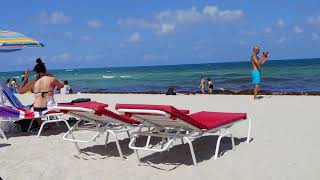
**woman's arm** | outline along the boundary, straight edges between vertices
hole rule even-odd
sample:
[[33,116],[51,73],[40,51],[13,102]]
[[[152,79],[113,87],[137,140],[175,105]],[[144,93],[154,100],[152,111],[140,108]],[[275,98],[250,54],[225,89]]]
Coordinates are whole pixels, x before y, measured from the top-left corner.
[[61,89],[62,87],[63,89],[64,85],[59,79],[55,78],[54,83],[54,85]]
[[36,81],[34,80],[31,81],[23,86],[22,85],[19,89],[18,87],[18,92],[19,94],[23,94],[31,90],[33,90],[34,85]]

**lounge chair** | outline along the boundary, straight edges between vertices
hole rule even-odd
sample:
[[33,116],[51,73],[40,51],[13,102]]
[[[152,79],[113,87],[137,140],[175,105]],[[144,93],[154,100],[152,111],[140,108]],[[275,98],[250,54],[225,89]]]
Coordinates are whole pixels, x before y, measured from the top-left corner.
[[[129,138],[130,138],[129,130],[133,129],[135,127],[141,123],[128,117],[123,115],[120,115],[106,109],[109,106],[106,104],[93,101],[88,102],[72,103],[59,103],[56,107],[52,107],[51,109],[66,113],[79,119],[69,130],[63,137],[64,140],[74,142],[79,153],[81,152],[77,143],[88,143],[93,141],[105,132],[107,132],[105,146],[107,146],[109,135],[110,133],[114,136],[120,157],[124,159],[122,151],[116,134],[119,133],[126,132]],[[98,131],[94,135],[87,140],[76,139],[73,133],[75,130]]]
[[[9,106],[4,105],[0,105],[0,122],[7,121],[11,121],[13,122],[18,121],[24,119],[28,119],[32,120],[36,118],[40,118],[52,116],[58,116],[62,113],[58,113],[55,111],[50,111],[48,110],[40,112],[32,112],[26,109],[21,108],[17,108]],[[7,138],[3,131],[2,131],[0,127],[0,133],[3,137],[6,141],[7,139]],[[65,122],[69,129],[70,128],[68,124],[65,120],[61,119],[58,120],[61,121],[65,121]],[[39,131],[38,135],[39,135],[41,131]]]
[[[167,150],[172,147],[176,139],[184,140],[188,142],[191,153],[193,164],[196,165],[197,163],[191,140],[209,134],[218,132],[219,136],[216,144],[215,155],[215,159],[217,159],[219,150],[220,142],[223,137],[230,136],[233,148],[235,146],[233,134],[228,130],[231,126],[241,121],[248,120],[249,126],[247,136],[247,142],[249,143],[251,123],[251,120],[246,113],[236,113],[214,112],[208,112],[204,111],[192,114],[187,114],[179,110],[172,106],[160,105],[127,104],[116,104],[116,110],[142,123],[142,124],[154,128],[152,129],[144,130],[143,126],[140,127],[138,131],[131,134],[131,140],[129,144],[129,148],[133,149],[137,155],[140,162],[140,159],[137,150],[143,150],[157,152],[162,152]],[[162,138],[161,145],[159,148],[149,147],[150,139],[152,137],[158,137]],[[144,136],[148,137],[144,147],[139,147],[135,145],[135,141],[140,136]],[[167,142],[164,140],[167,139]]]
[[[8,101],[11,106],[23,111],[29,111],[31,105],[23,105],[21,102],[10,89],[5,86],[0,84],[0,104],[4,104],[6,100],[7,101]],[[68,128],[70,128],[69,124],[67,122],[63,117],[64,114],[62,113],[57,113],[51,112],[50,114],[44,115],[40,117],[43,122],[41,125],[37,135],[37,137],[39,137],[45,125],[49,123],[57,123],[58,126],[60,127],[58,123],[58,122],[64,122]],[[32,126],[35,119],[35,118],[29,120],[31,120],[27,132],[29,132]]]

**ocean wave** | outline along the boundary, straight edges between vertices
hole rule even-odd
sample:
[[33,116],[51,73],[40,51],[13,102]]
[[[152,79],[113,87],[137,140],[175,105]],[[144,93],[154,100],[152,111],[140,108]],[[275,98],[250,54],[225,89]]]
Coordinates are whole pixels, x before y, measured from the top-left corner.
[[133,76],[127,75],[121,75],[120,78],[129,78]]
[[74,70],[72,69],[67,69],[64,71],[68,72],[72,72]]
[[107,79],[111,79],[115,78],[115,76],[111,76],[103,75],[102,78]]
[[23,75],[19,76],[17,76],[11,78],[17,79],[23,77]]

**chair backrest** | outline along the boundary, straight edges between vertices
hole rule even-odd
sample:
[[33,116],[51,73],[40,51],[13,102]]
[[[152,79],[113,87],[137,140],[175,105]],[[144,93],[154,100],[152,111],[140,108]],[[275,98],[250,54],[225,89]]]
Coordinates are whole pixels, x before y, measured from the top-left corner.
[[0,84],[0,88],[2,96],[9,101],[9,102],[13,107],[20,108],[26,108],[26,106],[24,106],[11,90],[5,85],[4,84]]
[[160,128],[168,127],[171,128],[181,128],[187,130],[192,130],[199,131],[203,131],[195,125],[197,124],[192,123],[193,119],[188,115],[181,111],[171,106],[153,105],[148,105],[118,104],[117,103],[116,108],[120,113],[124,113],[129,116],[138,121],[149,126],[152,125],[156,126]]
[[69,103],[60,103],[56,106],[54,107],[50,107],[50,109],[60,110],[61,111],[80,118],[86,120],[90,120],[99,121],[103,123],[110,123],[112,122],[121,124],[126,125],[132,125],[139,124],[139,122],[132,119],[128,117],[117,114],[111,111],[106,109],[109,106],[106,104],[94,101],[88,101],[90,102]]

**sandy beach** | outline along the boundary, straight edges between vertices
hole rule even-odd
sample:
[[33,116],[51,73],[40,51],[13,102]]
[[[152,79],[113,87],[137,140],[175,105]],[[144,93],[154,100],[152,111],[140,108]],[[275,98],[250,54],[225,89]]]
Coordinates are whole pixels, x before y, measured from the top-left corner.
[[[193,141],[198,163],[197,167],[193,166],[188,145],[183,145],[179,143],[169,151],[161,154],[153,153],[142,153],[144,163],[139,165],[135,155],[128,147],[129,140],[125,134],[120,134],[120,141],[126,160],[120,160],[114,141],[110,141],[107,148],[104,147],[105,136],[101,136],[96,142],[79,145],[83,152],[79,156],[73,144],[62,140],[62,136],[66,129],[55,127],[44,132],[39,139],[33,134],[25,134],[21,133],[8,135],[8,141],[0,139],[0,175],[4,180],[19,179],[146,179],[235,179],[243,180],[250,179],[268,180],[273,179],[320,179],[318,168],[320,143],[317,139],[317,133],[319,124],[318,117],[318,108],[320,104],[320,97],[306,96],[266,96],[261,100],[253,101],[251,96],[215,95],[179,95],[175,96],[132,94],[82,94],[80,95],[56,95],[57,102],[67,102],[78,97],[89,97],[94,100],[110,104],[108,109],[113,110],[116,103],[134,103],[167,104],[197,112],[202,110],[213,111],[238,112],[246,112],[253,118],[251,143],[245,143],[247,123],[243,122],[230,128],[236,138],[236,147],[234,151],[230,149],[230,140],[227,138],[222,141],[221,156],[215,161],[213,157],[217,136],[206,136]],[[32,103],[33,95],[18,95],[24,104]]]

